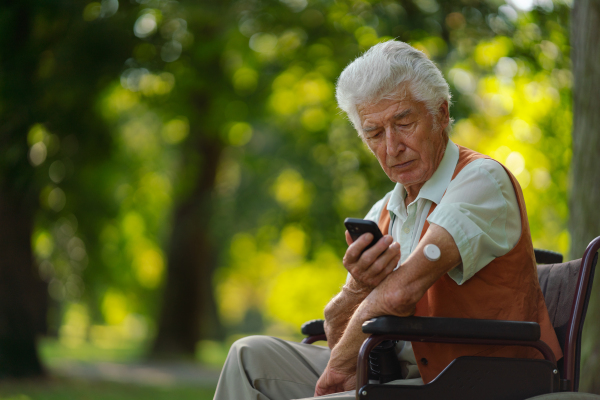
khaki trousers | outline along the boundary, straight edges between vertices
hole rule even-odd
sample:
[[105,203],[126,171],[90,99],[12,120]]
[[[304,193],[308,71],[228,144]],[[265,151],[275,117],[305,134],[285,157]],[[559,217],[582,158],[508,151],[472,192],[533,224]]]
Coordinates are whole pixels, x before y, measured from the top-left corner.
[[[274,337],[258,336],[252,336],[237,341],[232,346],[221,374],[214,398],[216,400],[288,400],[292,399],[319,400],[355,400],[355,391],[351,391],[313,398],[316,383],[326,366],[330,355],[330,350],[325,347],[285,341]],[[528,400],[600,400],[600,396],[593,394],[564,392],[543,395],[534,397]],[[423,384],[419,378],[391,382],[389,383],[415,384]]]
[[[317,398],[313,397],[316,384],[320,376],[326,367],[330,356],[329,348],[286,341],[278,338],[263,336],[251,336],[236,341],[231,348],[221,374],[217,387],[214,400],[269,400],[316,399],[355,400],[355,390],[323,396]],[[422,384],[422,379],[403,380],[403,384]]]

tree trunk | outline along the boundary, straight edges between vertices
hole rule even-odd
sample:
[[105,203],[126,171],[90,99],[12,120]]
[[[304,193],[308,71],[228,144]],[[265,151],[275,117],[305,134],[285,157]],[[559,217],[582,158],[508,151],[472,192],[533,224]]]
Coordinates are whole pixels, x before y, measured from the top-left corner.
[[32,213],[23,202],[8,196],[4,193],[0,193],[0,270],[0,378],[13,377],[24,377],[42,375],[44,371],[37,354],[36,345],[36,335],[45,328],[45,309],[46,297],[45,286],[37,276],[33,268],[33,260],[31,246],[31,239],[33,224]]
[[[600,26],[600,0],[576,0],[573,8],[571,26],[572,56],[574,80],[573,96],[574,100],[573,127],[572,184],[569,207],[570,211],[571,258],[580,258],[587,244],[595,237],[600,235],[600,112]],[[597,271],[583,332],[583,347],[586,351],[582,354],[581,375],[581,391],[600,394],[600,335],[600,275]]]
[[193,355],[198,341],[202,338],[217,338],[221,329],[217,316],[213,294],[212,279],[216,264],[217,250],[211,241],[212,196],[217,168],[223,146],[217,138],[206,138],[201,135],[196,151],[201,157],[201,172],[194,189],[190,196],[178,206],[175,212],[169,249],[168,264],[168,272],[158,333],[153,350],[153,356]]
[[30,2],[13,1],[3,5],[3,26],[0,61],[0,74],[3,78],[0,90],[3,108],[0,118],[0,312],[0,378],[40,376],[44,373],[36,348],[36,336],[46,331],[46,311],[48,303],[46,287],[35,271],[31,242],[33,227],[33,217],[40,193],[33,183],[33,170],[27,159],[27,135],[36,94],[33,84],[38,55],[30,37],[35,5]]

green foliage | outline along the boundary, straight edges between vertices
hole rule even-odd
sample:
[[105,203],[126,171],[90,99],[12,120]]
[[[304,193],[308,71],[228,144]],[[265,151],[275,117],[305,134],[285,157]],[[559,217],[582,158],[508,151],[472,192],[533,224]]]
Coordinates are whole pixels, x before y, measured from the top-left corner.
[[[55,328],[71,340],[94,340],[96,331],[126,340],[151,336],[165,280],[173,209],[192,198],[199,182],[205,182],[213,204],[206,230],[210,235],[210,251],[218,255],[219,268],[214,281],[220,315],[231,331],[275,330],[292,333],[304,319],[319,318],[326,303],[346,279],[340,260],[345,250],[343,218],[360,217],[393,186],[337,108],[334,96],[335,79],[349,61],[374,44],[394,37],[410,43],[430,56],[441,67],[453,90],[454,141],[497,158],[513,171],[524,188],[535,246],[566,252],[568,248],[566,192],[568,184],[571,112],[567,6],[559,1],[524,13],[495,1],[291,1],[166,2],[152,1],[120,2],[118,10],[106,8],[116,2],[80,2],[27,9],[31,24],[25,50],[18,51],[21,60],[1,70],[0,114],[14,124],[0,160],[0,175],[15,192],[30,193],[39,209],[33,243],[40,270],[56,307]],[[4,40],[5,54],[16,49]],[[15,73],[18,68],[30,69],[29,75]],[[205,177],[216,168],[215,182]],[[6,33],[15,27],[0,24]]]
[[[339,261],[345,250],[342,221],[346,216],[362,217],[373,203],[393,187],[343,116],[338,113],[333,95],[335,79],[352,58],[379,41],[397,37],[422,50],[438,63],[450,82],[454,96],[452,113],[457,121],[452,140],[490,155],[507,165],[517,176],[525,191],[535,245],[564,252],[568,249],[566,194],[570,139],[570,81],[566,24],[569,8],[556,2],[552,10],[537,9],[526,14],[491,2],[479,2],[471,7],[459,3],[413,2],[399,3],[346,1],[333,3],[312,3],[297,12],[282,7],[276,14],[275,3],[263,6],[247,2],[238,26],[252,52],[237,43],[242,40],[234,35],[227,59],[236,60],[231,72],[234,87],[240,76],[257,77],[257,83],[239,94],[257,103],[259,94],[266,96],[264,119],[249,121],[253,134],[244,151],[232,151],[239,166],[224,166],[227,191],[223,193],[228,216],[237,223],[233,227],[245,232],[232,240],[228,265],[221,270],[217,279],[220,310],[229,323],[244,324],[244,310],[264,309],[272,321],[286,322],[296,329],[303,320],[320,316],[324,305],[343,283],[346,274]],[[293,258],[282,251],[289,229],[293,229],[302,245]],[[333,255],[325,262],[319,261],[327,250]]]
[[568,33],[564,25],[569,9],[557,7],[553,14],[537,13],[522,14],[515,22],[515,27],[510,33],[512,37],[500,36],[488,41],[481,42],[474,47],[473,57],[462,60],[449,70],[448,75],[453,86],[472,107],[469,115],[456,123],[453,140],[488,154],[507,165],[517,177],[524,191],[534,243],[539,248],[553,249],[564,254],[568,252],[569,238],[565,229],[568,216],[567,201],[568,171],[571,154],[571,92],[572,76],[569,70],[568,45]]

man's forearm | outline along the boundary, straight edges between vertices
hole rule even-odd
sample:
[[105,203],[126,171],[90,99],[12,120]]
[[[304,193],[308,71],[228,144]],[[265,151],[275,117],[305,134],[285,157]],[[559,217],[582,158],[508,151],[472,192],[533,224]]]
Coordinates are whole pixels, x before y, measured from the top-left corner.
[[[352,373],[356,366],[356,360],[361,344],[368,335],[362,333],[362,324],[369,319],[384,315],[409,316],[414,314],[416,304],[431,285],[441,276],[460,263],[460,254],[450,235],[443,228],[432,224],[428,232],[415,251],[398,270],[391,274],[364,299],[354,313],[335,349],[333,349],[329,365],[332,369]],[[433,263],[425,259],[422,250],[426,243],[436,243],[445,257]]]
[[327,367],[342,373],[351,375],[355,374],[357,357],[361,346],[364,341],[369,335],[362,332],[362,324],[366,321],[374,317],[389,314],[403,316],[407,316],[414,313],[414,305],[408,305],[404,307],[393,310],[389,309],[385,303],[381,301],[382,296],[384,292],[380,286],[371,292],[361,303],[353,314],[342,336],[336,346],[332,350],[331,357]]
[[328,346],[332,349],[335,347],[347,328],[348,323],[351,319],[355,311],[370,292],[364,290],[360,290],[351,276],[349,280],[344,286],[339,294],[335,296],[325,308],[324,312],[325,318],[325,332],[327,336],[327,340]]
[[347,324],[347,326],[342,335],[333,352],[330,360],[330,364],[334,369],[351,373],[356,367],[356,358],[361,345],[368,335],[362,332],[362,324],[365,319],[365,314],[364,301],[355,311]]
[[327,366],[317,383],[315,389],[315,396],[319,396],[355,389],[356,385],[356,373],[355,375],[357,349],[367,336],[361,332],[361,319],[363,318],[358,316],[363,308],[364,300],[353,314],[339,342],[332,348],[331,355]]

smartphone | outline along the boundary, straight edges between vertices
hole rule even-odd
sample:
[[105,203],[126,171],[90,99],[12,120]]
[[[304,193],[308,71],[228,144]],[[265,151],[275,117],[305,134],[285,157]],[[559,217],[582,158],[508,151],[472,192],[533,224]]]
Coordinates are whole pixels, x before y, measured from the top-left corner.
[[371,247],[380,240],[383,236],[378,226],[375,222],[368,220],[352,218],[345,218],[344,224],[350,234],[351,238],[355,241],[362,235],[366,233],[371,233],[374,237],[372,241],[363,251],[363,252]]

